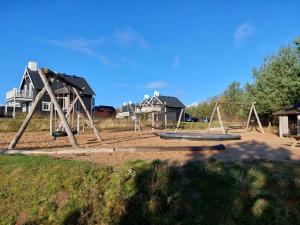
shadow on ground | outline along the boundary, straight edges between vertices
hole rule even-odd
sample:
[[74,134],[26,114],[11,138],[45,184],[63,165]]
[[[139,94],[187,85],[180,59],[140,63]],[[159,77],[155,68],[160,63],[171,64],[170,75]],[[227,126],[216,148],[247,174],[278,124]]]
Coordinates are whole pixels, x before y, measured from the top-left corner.
[[[100,224],[136,225],[145,224],[184,224],[188,225],[199,224],[211,225],[232,224],[300,224],[300,178],[294,169],[300,163],[284,160],[289,158],[289,151],[284,148],[272,149],[270,152],[270,147],[262,143],[253,141],[249,142],[243,142],[237,145],[227,147],[227,155],[224,151],[214,154],[213,158],[201,163],[198,159],[205,156],[200,152],[191,152],[189,162],[182,167],[175,163],[170,166],[168,162],[155,161],[151,163],[147,163],[139,161],[129,162],[111,177],[99,202],[99,208],[102,216]],[[92,218],[85,216],[88,212],[84,211],[75,211],[69,214],[64,224],[92,224]],[[271,163],[266,161],[281,158],[282,162]],[[224,160],[226,163],[218,161]]]

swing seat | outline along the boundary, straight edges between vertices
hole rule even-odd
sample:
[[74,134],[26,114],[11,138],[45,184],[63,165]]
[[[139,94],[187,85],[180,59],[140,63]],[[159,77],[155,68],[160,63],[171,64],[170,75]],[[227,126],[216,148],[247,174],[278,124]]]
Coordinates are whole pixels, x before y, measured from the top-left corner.
[[231,129],[242,129],[246,128],[246,125],[229,125],[227,126],[226,127],[226,128]]
[[[53,136],[55,140],[57,138],[60,137],[64,137],[68,136],[66,131],[56,131],[52,132],[52,138]],[[71,129],[72,133],[75,135],[79,132],[75,129]]]

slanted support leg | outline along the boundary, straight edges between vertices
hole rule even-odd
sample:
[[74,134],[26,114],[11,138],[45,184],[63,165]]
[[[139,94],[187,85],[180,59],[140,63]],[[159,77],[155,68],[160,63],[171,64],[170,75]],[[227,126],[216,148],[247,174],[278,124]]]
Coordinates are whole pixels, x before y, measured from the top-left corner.
[[211,127],[212,121],[215,113],[219,103],[218,101],[215,106],[211,115],[207,130],[209,132]]
[[220,111],[219,106],[217,106],[216,111],[217,111],[218,119],[220,126],[222,130],[223,134],[227,134],[226,133],[222,120]]
[[252,103],[251,106],[248,117],[247,124],[246,125],[245,132],[247,132],[249,127],[251,116],[253,112],[254,103]]
[[175,133],[176,133],[179,127],[183,113],[184,109],[182,107],[180,114],[177,124],[175,131]]
[[65,116],[60,105],[59,104],[51,87],[46,77],[46,76],[40,68],[38,71],[41,78],[50,97],[55,107],[62,122],[66,132],[73,147],[78,147],[78,144],[73,134]]
[[260,120],[256,110],[255,105],[253,105],[253,111],[255,115],[260,129],[263,134],[264,134],[264,131]]
[[8,148],[9,149],[14,149],[19,140],[22,136],[32,117],[36,108],[37,108],[38,103],[39,103],[43,96],[46,92],[46,88],[44,87],[37,95],[33,104],[31,108],[25,118],[25,119],[22,124],[19,130],[14,138],[11,142]]
[[91,116],[88,110],[87,109],[86,105],[85,105],[83,100],[80,95],[77,89],[75,88],[73,88],[74,92],[76,95],[83,108],[85,112],[86,113],[91,125],[92,125],[95,135],[98,140],[101,140],[100,134],[98,130],[95,126]]

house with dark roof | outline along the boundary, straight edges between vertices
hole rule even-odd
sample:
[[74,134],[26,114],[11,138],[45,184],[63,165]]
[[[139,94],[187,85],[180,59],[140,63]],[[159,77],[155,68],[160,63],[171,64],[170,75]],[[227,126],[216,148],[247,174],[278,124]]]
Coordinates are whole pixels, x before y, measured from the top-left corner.
[[155,120],[156,125],[160,124],[165,126],[177,123],[180,117],[180,114],[182,114],[181,121],[185,121],[185,115],[184,111],[186,107],[177,97],[173,96],[166,96],[160,95],[158,91],[155,91],[153,96],[145,95],[143,101],[137,104],[134,104],[130,102],[128,104],[126,103],[120,108],[120,112],[117,114],[117,118],[132,117],[136,115],[145,114],[145,118],[149,119],[149,123],[153,123]]
[[184,111],[186,107],[177,97],[173,96],[166,96],[160,95],[159,91],[155,91],[153,96],[151,97],[147,95],[145,95],[143,100],[139,105],[137,108],[137,111],[143,113],[153,113],[155,118],[153,119],[156,121],[164,121],[165,125],[168,123],[175,123],[179,120],[182,109],[183,111],[181,121],[185,121],[184,115],[185,115]]
[[[9,110],[9,108],[12,109],[12,116],[15,117],[17,110],[25,113],[29,111],[34,101],[37,94],[43,89],[44,85],[38,72],[36,62],[29,62],[27,67],[24,72],[21,80],[19,88],[14,88],[6,93],[6,114]],[[94,98],[95,94],[85,78],[73,75],[60,74],[68,81],[78,87],[82,88],[81,95],[86,106],[91,112],[94,105]],[[65,87],[63,83],[59,81],[55,81],[50,84],[63,110],[66,111],[69,106],[74,98],[74,93],[72,93],[71,88]],[[50,112],[50,107],[51,103],[49,94],[45,94],[42,100],[39,104],[37,108],[36,112],[40,114],[46,114]],[[77,107],[79,111],[81,111],[79,102]]]

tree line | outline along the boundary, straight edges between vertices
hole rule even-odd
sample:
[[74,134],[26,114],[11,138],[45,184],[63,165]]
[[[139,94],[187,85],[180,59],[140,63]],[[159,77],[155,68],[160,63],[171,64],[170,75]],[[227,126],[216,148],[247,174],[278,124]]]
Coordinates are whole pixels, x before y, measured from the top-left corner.
[[[254,68],[252,72],[253,78],[253,83],[247,83],[243,86],[237,81],[231,82],[224,92],[205,101],[199,103],[198,105],[189,107],[186,111],[191,115],[197,117],[208,117],[210,116],[217,101],[226,102],[241,102],[245,103],[252,102],[256,102],[256,109],[261,116],[270,120],[273,118],[273,113],[287,107],[300,101],[300,36],[291,44],[280,48],[277,52],[272,55],[266,56],[262,65],[258,68]],[[241,119],[246,117],[251,105],[248,105],[229,103],[231,104],[222,104],[221,110],[226,119]]]

